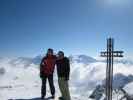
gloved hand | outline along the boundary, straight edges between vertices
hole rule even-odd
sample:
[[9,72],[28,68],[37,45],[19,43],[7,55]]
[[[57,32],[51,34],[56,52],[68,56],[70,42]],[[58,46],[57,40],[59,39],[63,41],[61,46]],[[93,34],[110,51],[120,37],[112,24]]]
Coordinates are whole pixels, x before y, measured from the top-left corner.
[[40,78],[43,78],[43,75],[41,71],[40,74]]

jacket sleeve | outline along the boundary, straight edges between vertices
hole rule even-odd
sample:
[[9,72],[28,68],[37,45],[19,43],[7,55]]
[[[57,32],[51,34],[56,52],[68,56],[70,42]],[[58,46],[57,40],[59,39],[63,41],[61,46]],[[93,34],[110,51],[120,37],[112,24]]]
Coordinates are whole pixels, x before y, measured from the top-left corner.
[[66,64],[65,69],[65,76],[66,80],[69,80],[70,72],[70,63],[68,57],[65,62],[66,63],[65,66]]
[[40,67],[40,74],[43,70],[41,69],[43,68],[45,64],[44,63],[45,57],[41,60]]

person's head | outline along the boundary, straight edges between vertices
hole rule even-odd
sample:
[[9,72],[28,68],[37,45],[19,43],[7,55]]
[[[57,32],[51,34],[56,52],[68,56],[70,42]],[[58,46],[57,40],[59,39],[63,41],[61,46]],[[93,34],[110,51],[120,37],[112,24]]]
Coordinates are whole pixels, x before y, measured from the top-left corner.
[[63,51],[59,51],[58,54],[58,59],[63,59],[64,57],[64,52]]
[[53,49],[49,48],[47,51],[47,56],[52,56],[53,54]]

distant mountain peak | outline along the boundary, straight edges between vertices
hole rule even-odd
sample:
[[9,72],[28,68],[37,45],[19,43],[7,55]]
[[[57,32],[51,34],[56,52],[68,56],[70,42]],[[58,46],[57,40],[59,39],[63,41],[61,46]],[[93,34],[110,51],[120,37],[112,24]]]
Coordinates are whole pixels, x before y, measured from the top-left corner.
[[86,55],[80,54],[82,55],[73,55],[69,56],[69,59],[73,62],[75,62],[87,64],[95,62],[97,62],[97,60],[92,57]]

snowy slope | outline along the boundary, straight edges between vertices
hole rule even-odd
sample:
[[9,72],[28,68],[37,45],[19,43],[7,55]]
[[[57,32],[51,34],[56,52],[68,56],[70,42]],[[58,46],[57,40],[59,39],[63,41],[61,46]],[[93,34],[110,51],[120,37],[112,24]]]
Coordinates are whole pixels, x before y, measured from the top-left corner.
[[124,87],[124,88],[127,93],[132,96],[133,96],[133,82],[131,82]]
[[[34,90],[36,87],[40,87],[38,85],[40,82],[38,76],[37,78],[38,72],[38,70],[36,65],[32,64],[31,64],[27,67],[24,66],[28,64],[26,63],[18,63],[18,58],[15,65],[17,66],[12,66],[14,65],[10,63],[12,60],[8,59],[9,60],[5,59],[5,61],[0,64],[2,69],[3,67],[5,70],[5,71],[4,75],[0,76],[1,83],[0,84],[0,98],[4,100],[6,100],[12,98],[18,98],[16,97],[20,98],[21,96],[24,97],[28,96],[32,97],[33,96],[32,93],[37,92],[35,94],[38,92]],[[32,90],[32,92],[31,95],[29,91],[30,91]],[[33,90],[31,89],[33,88]],[[37,88],[36,90],[38,90]],[[14,58],[13,60],[14,61]]]
[[[23,57],[15,58],[0,58],[0,100],[17,99],[27,99],[36,98],[40,97],[41,79],[40,81],[39,74],[39,67],[38,65],[42,57],[43,56],[38,56],[34,58],[27,58]],[[103,80],[105,79],[105,75],[106,63],[102,61],[97,60],[91,57],[84,55],[72,55],[69,57],[71,62],[71,67],[70,86],[70,90],[72,98],[72,100],[92,100],[88,98],[97,85],[102,84],[103,84]],[[120,85],[124,85],[124,86],[128,84],[133,81],[132,80],[133,64],[118,62],[114,64],[114,73],[115,77],[114,80],[116,80],[115,83],[114,87],[119,87]],[[59,96],[60,94],[58,87],[56,73],[55,71],[55,78],[54,76],[55,81],[56,91],[56,95]],[[48,88],[48,96],[50,95],[49,90]]]

